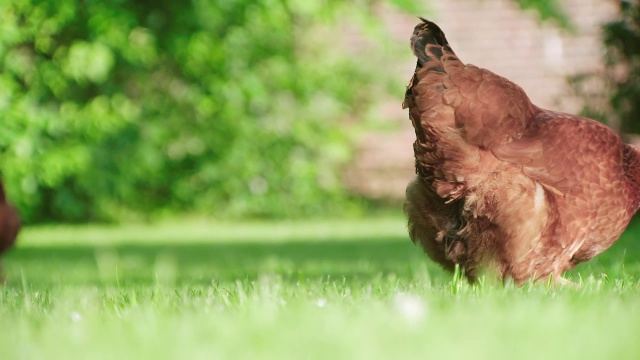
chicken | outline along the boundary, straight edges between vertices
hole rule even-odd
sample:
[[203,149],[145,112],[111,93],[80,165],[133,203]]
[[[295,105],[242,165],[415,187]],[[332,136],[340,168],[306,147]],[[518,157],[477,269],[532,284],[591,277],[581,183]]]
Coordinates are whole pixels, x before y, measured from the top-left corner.
[[[0,181],[0,256],[1,256],[12,247],[16,240],[21,225],[20,218],[17,211],[9,204],[7,203],[3,185]],[[5,281],[0,261],[0,283]]]
[[421,18],[422,22],[416,26],[410,43],[418,64],[406,90],[403,108],[407,108],[417,137],[413,145],[417,178],[407,187],[405,209],[408,219],[410,239],[422,247],[428,256],[446,269],[453,270],[457,264],[472,283],[482,273],[495,274],[503,280],[511,279],[519,285],[526,281],[552,278],[557,283],[564,272],[604,251],[619,237],[640,205],[640,154],[637,149],[624,143],[616,133],[601,123],[581,117],[543,109],[533,105],[523,90],[516,84],[487,70],[462,62],[450,47],[441,29],[434,23]]

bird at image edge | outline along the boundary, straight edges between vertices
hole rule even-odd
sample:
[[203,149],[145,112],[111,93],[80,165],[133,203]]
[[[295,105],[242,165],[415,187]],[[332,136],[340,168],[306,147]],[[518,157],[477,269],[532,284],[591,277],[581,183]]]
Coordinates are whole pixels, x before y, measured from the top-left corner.
[[519,285],[526,281],[551,278],[561,282],[562,273],[602,252],[613,244],[619,237],[640,205],[640,155],[637,149],[623,142],[616,133],[601,123],[586,118],[543,109],[533,105],[521,87],[487,70],[462,62],[450,47],[442,30],[434,23],[421,18],[411,37],[411,47],[417,59],[417,65],[406,91],[403,107],[407,109],[417,137],[413,145],[417,177],[407,188],[405,208],[411,240],[420,245],[431,259],[451,272],[457,264],[471,282],[484,273],[492,273],[504,280],[512,279]]
[[8,251],[14,244],[21,226],[20,218],[17,211],[9,204],[8,205],[3,185],[0,180],[0,285],[4,280],[4,276],[2,268],[2,257],[6,251]]

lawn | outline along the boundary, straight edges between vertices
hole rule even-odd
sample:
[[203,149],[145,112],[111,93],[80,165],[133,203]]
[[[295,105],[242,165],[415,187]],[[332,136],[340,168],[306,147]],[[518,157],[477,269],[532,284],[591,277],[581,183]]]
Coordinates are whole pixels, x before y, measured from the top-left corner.
[[566,275],[582,285],[578,288],[549,288],[543,283],[518,288],[484,279],[479,285],[470,286],[435,267],[409,240],[401,217],[353,221],[329,221],[286,223],[225,223],[190,221],[145,225],[28,228],[22,233],[19,246],[6,257],[5,268],[9,281],[0,290],[0,359],[457,359],[640,359],[640,222],[633,223],[620,241],[605,253]]

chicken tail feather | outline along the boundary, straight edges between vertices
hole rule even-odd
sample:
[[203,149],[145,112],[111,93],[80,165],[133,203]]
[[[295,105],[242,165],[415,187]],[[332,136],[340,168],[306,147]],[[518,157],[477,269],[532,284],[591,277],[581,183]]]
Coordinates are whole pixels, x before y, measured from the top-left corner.
[[4,187],[1,181],[0,182],[0,204],[2,204],[6,202],[6,197]]

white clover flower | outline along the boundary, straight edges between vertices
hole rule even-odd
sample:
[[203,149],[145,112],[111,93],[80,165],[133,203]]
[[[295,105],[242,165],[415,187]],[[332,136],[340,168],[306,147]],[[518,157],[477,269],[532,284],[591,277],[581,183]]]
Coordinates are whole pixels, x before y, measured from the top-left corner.
[[72,321],[74,322],[78,322],[82,320],[82,315],[79,313],[75,311],[70,314],[70,316]]
[[427,308],[425,303],[423,299],[418,296],[404,293],[401,293],[396,295],[393,301],[393,305],[396,311],[402,315],[406,319],[410,321],[417,321],[421,320],[426,316],[427,312]]
[[317,307],[322,308],[326,306],[327,302],[327,300],[323,298],[321,298],[317,300],[315,304],[316,304]]

